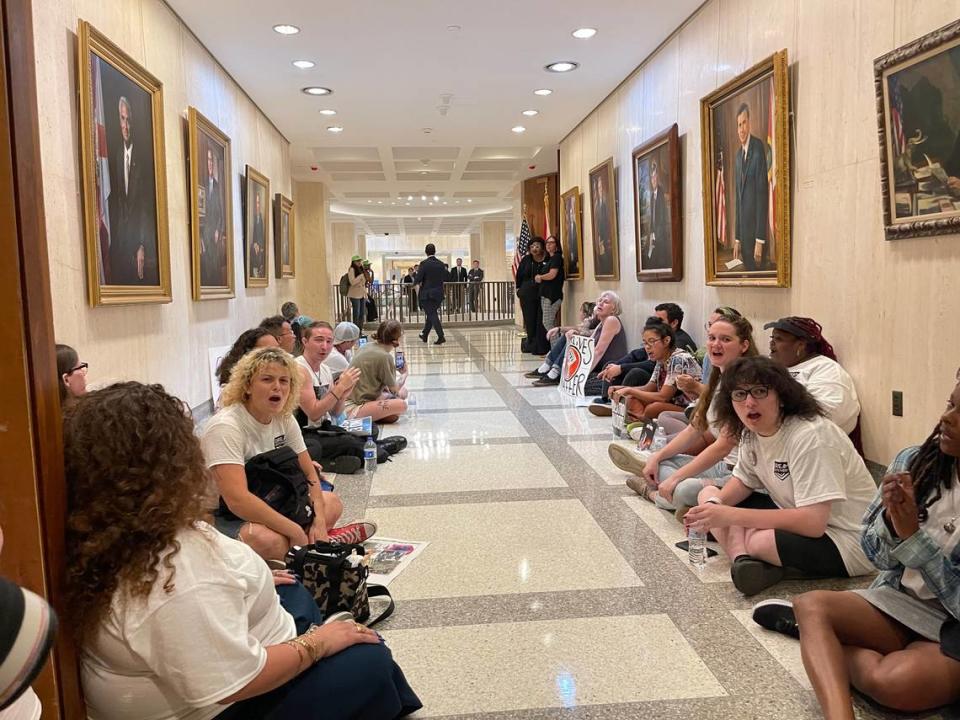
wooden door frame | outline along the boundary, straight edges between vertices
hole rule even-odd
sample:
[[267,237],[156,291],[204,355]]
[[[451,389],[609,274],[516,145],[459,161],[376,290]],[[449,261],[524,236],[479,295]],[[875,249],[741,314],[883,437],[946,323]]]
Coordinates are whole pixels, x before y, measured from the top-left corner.
[[[4,490],[0,502],[0,521],[7,537],[0,563],[0,572],[51,601],[63,621],[64,532],[66,503],[63,464],[62,434],[44,211],[31,0],[4,0],[0,5],[0,182],[0,302],[6,310],[0,314],[0,329],[4,350],[0,355],[0,377],[4,377],[4,392],[0,394],[0,457],[4,457]],[[66,623],[62,623],[52,658],[34,684],[43,704],[45,718],[83,719],[86,714],[81,700],[76,649]]]

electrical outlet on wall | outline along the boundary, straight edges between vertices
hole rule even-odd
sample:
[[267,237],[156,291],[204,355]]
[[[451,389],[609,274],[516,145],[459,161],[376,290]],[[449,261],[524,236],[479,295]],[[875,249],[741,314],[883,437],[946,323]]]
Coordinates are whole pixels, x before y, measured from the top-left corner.
[[892,391],[892,412],[893,416],[902,417],[903,415],[903,395],[902,391]]

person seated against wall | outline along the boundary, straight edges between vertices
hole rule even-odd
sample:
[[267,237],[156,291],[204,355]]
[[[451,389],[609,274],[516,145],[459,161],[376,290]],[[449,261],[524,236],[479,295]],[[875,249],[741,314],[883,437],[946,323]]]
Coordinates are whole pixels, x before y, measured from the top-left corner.
[[313,321],[310,317],[301,314],[299,308],[295,302],[291,301],[286,301],[281,307],[281,315],[289,322],[295,338],[294,355],[299,356],[302,352],[302,329]]
[[269,331],[261,327],[243,331],[230,349],[222,358],[216,369],[217,378],[221,389],[229,382],[233,368],[241,358],[254,349],[270,347],[279,347],[279,343],[274,335]]
[[[127,382],[89,394],[67,410],[64,431],[67,507],[66,607],[71,611],[64,625],[73,631],[80,648],[82,685],[89,716],[101,720],[127,720],[133,717],[237,720],[248,718],[399,718],[422,706],[375,632],[353,622],[324,622],[311,595],[285,571],[274,571],[248,546],[220,534],[203,521],[207,477],[204,456],[182,402],[166,393],[161,386]],[[260,358],[286,355],[275,349],[258,350]]]
[[653,420],[666,411],[682,411],[691,402],[677,386],[677,377],[682,374],[689,375],[699,375],[700,367],[695,358],[684,348],[674,346],[676,335],[672,327],[657,317],[650,317],[643,328],[643,345],[649,356],[656,363],[650,382],[639,388],[614,386],[611,390],[611,400],[616,403],[625,398],[628,421],[640,419]]
[[351,322],[342,322],[336,325],[333,335],[333,347],[324,361],[324,365],[334,374],[340,373],[347,369],[352,359],[353,353],[360,336],[360,329]]
[[737,460],[738,444],[734,437],[724,432],[718,421],[717,388],[725,368],[740,357],[757,355],[752,325],[740,315],[721,316],[711,327],[707,339],[707,350],[713,367],[707,388],[701,396],[690,424],[658,451],[650,453],[645,459],[635,451],[618,443],[610,443],[608,455],[617,467],[635,476],[626,481],[627,486],[662,509],[675,511],[679,520],[691,506],[697,505],[699,493],[707,485],[723,486],[729,478]]
[[739,359],[724,372],[717,398],[718,423],[726,434],[740,440],[739,457],[731,478],[722,489],[706,486],[699,495],[700,504],[690,509],[684,520],[688,527],[713,534],[731,561],[732,583],[745,595],[755,595],[783,579],[787,568],[806,578],[847,578],[872,573],[873,568],[860,545],[860,521],[874,497],[876,485],[848,436],[828,418],[814,397],[777,362],[765,357]]
[[373,337],[376,342],[369,343],[355,352],[350,367],[360,370],[360,377],[344,408],[349,418],[371,417],[375,423],[395,423],[406,410],[407,391],[404,385],[408,376],[409,365],[404,365],[398,381],[396,363],[393,352],[399,347],[403,332],[399,321],[391,319],[381,323]]
[[563,326],[551,328],[547,335],[548,340],[551,344],[551,348],[544,361],[536,370],[525,373],[524,377],[532,379],[538,379],[546,375],[554,364],[558,362],[562,363],[566,350],[567,340],[572,335],[589,336],[599,323],[595,313],[596,303],[591,301],[584,301],[578,311],[578,324],[574,326]]
[[263,319],[259,326],[267,330],[274,335],[280,346],[287,352],[293,354],[295,350],[296,342],[296,336],[292,329],[290,322],[285,319],[280,314]]
[[59,393],[61,408],[65,408],[70,403],[87,392],[87,373],[89,366],[87,362],[80,362],[78,353],[75,349],[68,345],[58,343],[55,347],[56,351]]
[[861,546],[880,573],[868,589],[838,592],[814,591],[796,597],[793,604],[775,599],[755,606],[753,619],[763,626],[800,639],[802,660],[826,719],[854,717],[850,686],[882,705],[903,713],[917,714],[960,701],[960,523],[960,482],[960,383],[956,383],[936,426],[921,446],[902,449],[888,469],[863,520]]
[[[622,303],[618,294],[612,291],[603,291],[597,299],[594,314],[598,323],[591,336],[594,341],[594,353],[590,372],[584,385],[584,395],[593,395],[598,393],[602,382],[597,375],[601,369],[614,358],[622,355],[627,348],[626,332],[619,317],[622,312]],[[563,360],[562,354],[553,364],[545,375],[532,384],[537,386],[559,385]]]
[[[292,414],[299,400],[302,381],[300,366],[291,356],[280,348],[262,348],[250,352],[237,363],[220,397],[222,408],[207,422],[202,435],[202,449],[221,498],[229,513],[219,509],[214,512],[214,523],[219,532],[248,544],[262,557],[269,560],[282,559],[291,546],[331,539],[361,543],[366,537],[356,540],[355,536],[374,534],[354,524],[332,531],[343,510],[342,502],[334,493],[322,489],[321,478],[307,451],[300,428]],[[297,454],[300,467],[308,481],[314,520],[305,527],[277,512],[249,490],[245,466],[251,458],[287,445]]]
[[676,337],[676,348],[685,350],[692,355],[696,355],[698,348],[697,344],[688,333],[681,328],[685,314],[682,308],[676,303],[668,302],[656,305],[654,315],[673,329]]
[[804,385],[824,409],[828,417],[850,436],[862,456],[859,428],[859,419],[861,408],[853,379],[839,363],[832,346],[822,335],[822,326],[811,318],[791,316],[764,325],[764,329],[772,329],[770,345],[770,357],[788,368],[790,375]]

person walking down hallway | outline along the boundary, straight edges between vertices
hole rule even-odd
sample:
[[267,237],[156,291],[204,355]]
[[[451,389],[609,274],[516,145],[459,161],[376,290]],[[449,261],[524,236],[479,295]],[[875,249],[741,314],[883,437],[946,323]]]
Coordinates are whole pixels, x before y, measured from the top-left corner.
[[437,338],[435,344],[442,344],[446,342],[439,314],[439,309],[443,299],[443,285],[448,276],[448,272],[444,264],[435,257],[436,249],[434,243],[430,243],[425,246],[425,253],[428,257],[420,265],[414,280],[415,284],[420,286],[419,299],[420,305],[426,316],[425,325],[419,337],[425,344],[428,340],[431,329],[436,330]]
[[350,285],[347,294],[351,304],[352,322],[362,330],[365,319],[366,310],[365,306],[366,292],[366,276],[361,258],[358,254],[351,257],[351,263],[346,274]]
[[550,349],[546,336],[546,330],[542,322],[539,284],[534,281],[534,276],[538,274],[545,257],[545,245],[542,238],[534,237],[530,242],[528,251],[519,263],[515,279],[518,299],[520,303],[526,337],[521,344],[521,351],[538,355],[545,355]]

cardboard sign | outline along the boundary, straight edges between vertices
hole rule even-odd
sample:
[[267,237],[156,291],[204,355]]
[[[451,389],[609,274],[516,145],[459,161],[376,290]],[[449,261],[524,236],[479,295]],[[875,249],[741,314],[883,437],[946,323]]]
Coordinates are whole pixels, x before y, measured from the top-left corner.
[[208,348],[208,357],[212,397],[214,407],[217,407],[221,390],[217,374],[217,369],[222,359],[230,350],[232,346],[221,346]]
[[594,350],[594,341],[592,337],[575,335],[568,340],[562,368],[561,379],[559,386],[561,392],[574,397],[583,397],[585,383],[593,364]]

